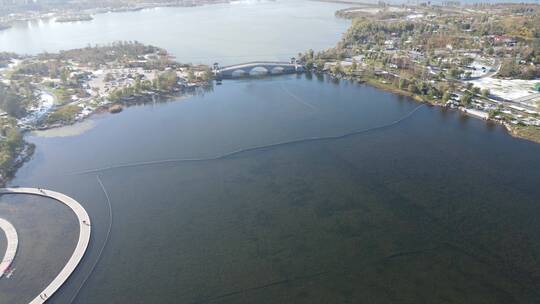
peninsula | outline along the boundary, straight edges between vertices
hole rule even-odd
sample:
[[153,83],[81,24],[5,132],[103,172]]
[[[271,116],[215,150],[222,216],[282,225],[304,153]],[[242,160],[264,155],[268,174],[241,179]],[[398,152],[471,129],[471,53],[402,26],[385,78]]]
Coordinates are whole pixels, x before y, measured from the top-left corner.
[[55,54],[46,53],[35,56],[22,56],[10,53],[0,53],[0,118],[2,139],[0,143],[0,183],[4,182],[32,153],[33,147],[25,142],[21,133],[28,130],[45,129],[74,123],[100,111],[118,112],[125,106],[151,101],[156,102],[167,100],[171,97],[186,94],[193,94],[199,89],[206,88],[212,75],[209,67],[177,63],[164,49],[135,42],[117,42],[109,45],[89,47],[65,51]]

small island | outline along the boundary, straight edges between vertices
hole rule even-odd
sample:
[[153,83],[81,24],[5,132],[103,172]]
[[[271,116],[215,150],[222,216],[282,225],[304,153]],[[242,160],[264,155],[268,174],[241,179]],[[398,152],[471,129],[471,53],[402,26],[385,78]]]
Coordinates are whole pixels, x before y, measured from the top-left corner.
[[228,3],[235,0],[162,0],[158,1],[140,0],[104,0],[100,1],[86,0],[80,1],[0,1],[0,31],[10,28],[12,24],[20,22],[51,19],[52,16],[58,16],[53,18],[53,22],[64,23],[93,20],[93,15],[111,12],[129,12],[160,7],[188,7],[212,4]]
[[77,15],[66,15],[58,17],[55,20],[55,22],[60,23],[65,23],[83,21],[89,21],[93,20],[93,17],[91,15],[87,14],[79,14]]

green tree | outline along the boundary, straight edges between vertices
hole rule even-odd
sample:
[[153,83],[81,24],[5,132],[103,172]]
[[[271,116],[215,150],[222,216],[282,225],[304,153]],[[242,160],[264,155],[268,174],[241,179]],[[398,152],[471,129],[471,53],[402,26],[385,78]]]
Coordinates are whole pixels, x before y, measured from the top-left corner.
[[205,66],[201,74],[201,80],[204,81],[210,81],[213,77],[214,76],[212,70],[208,67]]
[[318,59],[316,62],[316,67],[317,71],[323,71],[325,64],[323,60],[322,59]]
[[356,71],[358,67],[358,65],[356,61],[357,60],[353,58],[352,61],[351,69],[354,71]]
[[188,82],[192,82],[196,80],[195,74],[193,70],[190,68],[188,68],[186,77]]
[[451,96],[451,93],[448,91],[444,91],[443,95],[442,96],[442,100],[445,102],[449,101]]
[[465,106],[469,105],[472,101],[472,96],[469,92],[465,92],[461,97],[460,99],[460,103]]
[[483,89],[482,88],[481,93],[482,96],[487,98],[488,97],[490,93],[489,89]]
[[498,76],[503,77],[512,77],[517,76],[519,69],[514,59],[507,59],[502,62],[502,63],[498,73]]
[[398,85],[399,89],[405,89],[407,84],[407,81],[403,78],[400,77]]
[[107,73],[104,78],[105,83],[106,82],[109,82],[114,80],[114,76],[110,73]]
[[314,61],[311,59],[310,59],[306,61],[306,68],[309,72],[310,71],[314,68]]
[[461,58],[461,64],[464,66],[468,66],[474,62],[474,59],[470,57],[465,57]]
[[336,64],[331,67],[331,73],[336,76],[341,75],[343,72],[343,70],[340,62],[337,62]]
[[314,51],[313,49],[309,49],[307,52],[307,59],[312,60],[313,60],[314,56]]
[[460,74],[461,74],[459,70],[455,68],[450,68],[452,69],[449,69],[448,73],[451,78],[455,79],[459,78]]
[[70,73],[69,69],[65,68],[62,68],[60,75],[60,79],[63,84],[66,84],[69,78]]
[[138,75],[135,79],[133,88],[135,93],[140,93],[142,88],[141,79]]
[[408,86],[408,91],[414,94],[418,94],[419,92],[419,90],[416,84],[414,83],[410,83]]

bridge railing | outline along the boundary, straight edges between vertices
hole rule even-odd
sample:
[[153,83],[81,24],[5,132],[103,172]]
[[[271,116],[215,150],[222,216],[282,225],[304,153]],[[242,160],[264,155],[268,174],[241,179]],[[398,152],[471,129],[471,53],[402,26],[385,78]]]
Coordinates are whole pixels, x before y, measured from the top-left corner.
[[244,63],[231,65],[227,66],[223,66],[218,69],[221,70],[239,67],[243,66],[256,65],[295,65],[294,63],[278,61],[251,61],[253,62],[248,62]]

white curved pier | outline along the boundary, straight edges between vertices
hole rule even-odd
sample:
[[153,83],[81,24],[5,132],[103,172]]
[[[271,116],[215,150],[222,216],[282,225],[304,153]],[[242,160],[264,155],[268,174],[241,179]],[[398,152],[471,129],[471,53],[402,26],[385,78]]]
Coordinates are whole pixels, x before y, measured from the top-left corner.
[[11,223],[4,219],[0,218],[0,230],[3,230],[6,236],[7,242],[7,246],[6,251],[2,260],[0,263],[0,278],[7,272],[11,264],[15,257],[17,251],[18,245],[18,236],[15,228]]
[[34,188],[0,188],[0,194],[25,194],[36,195],[51,198],[64,204],[70,208],[76,215],[79,223],[79,238],[75,249],[72,255],[66,264],[60,272],[46,288],[35,298],[29,304],[38,304],[45,303],[63,284],[69,277],[82,259],[85,253],[89,243],[91,231],[90,219],[85,209],[76,201],[70,197],[61,193],[49,190]]

